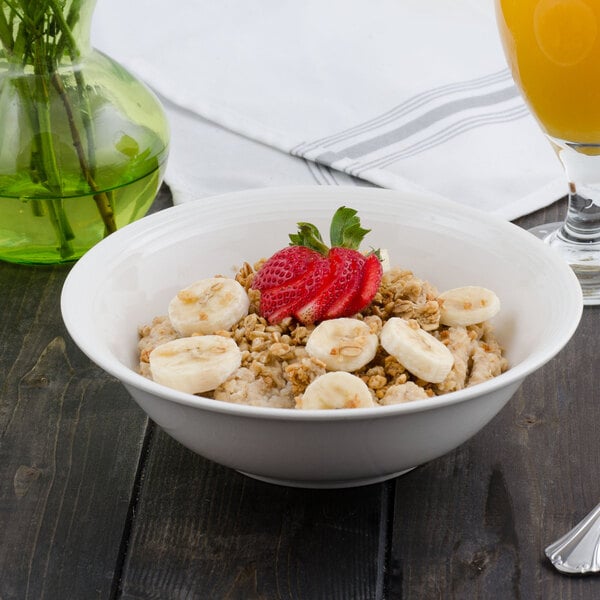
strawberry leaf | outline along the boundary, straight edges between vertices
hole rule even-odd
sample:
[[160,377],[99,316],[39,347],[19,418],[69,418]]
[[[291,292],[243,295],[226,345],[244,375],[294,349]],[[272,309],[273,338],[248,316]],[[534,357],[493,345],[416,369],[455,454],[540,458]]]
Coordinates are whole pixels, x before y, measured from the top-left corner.
[[372,255],[373,255],[377,256],[378,260],[382,263],[381,249],[377,249],[371,246],[369,252],[363,255],[367,258]]
[[323,241],[320,233],[317,227],[312,224],[303,222],[297,223],[299,229],[297,234],[290,234],[289,237],[291,241],[290,245],[295,246],[304,246],[312,249],[326,256],[329,250],[327,246]]
[[363,239],[370,230],[361,227],[359,218],[356,210],[342,206],[337,210],[332,219],[330,230],[330,239],[332,247],[343,247],[357,250]]
[[[331,247],[339,247],[358,250],[363,239],[371,230],[362,228],[360,224],[360,220],[355,209],[349,208],[342,206],[335,213],[332,219],[330,227],[330,237]],[[325,256],[329,253],[329,248],[324,242],[318,229],[314,224],[303,222],[298,222],[298,233],[289,235],[290,242],[290,246],[304,246],[314,250]]]

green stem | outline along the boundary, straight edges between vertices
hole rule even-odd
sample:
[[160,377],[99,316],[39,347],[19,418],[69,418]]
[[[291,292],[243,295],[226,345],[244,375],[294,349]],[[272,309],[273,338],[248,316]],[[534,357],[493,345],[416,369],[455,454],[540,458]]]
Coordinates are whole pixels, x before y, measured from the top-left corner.
[[[45,0],[41,3],[15,0],[3,0],[10,10],[9,15],[16,19],[17,27],[14,41],[11,36],[16,21],[8,20],[4,10],[0,9],[0,41],[8,53],[21,62],[23,68],[32,63],[36,79],[34,91],[23,105],[34,108],[29,115],[32,131],[37,132],[33,141],[31,161],[32,180],[37,180],[59,198],[63,192],[61,178],[52,136],[52,116],[50,110],[50,87],[54,88],[64,108],[72,139],[83,178],[94,194],[95,202],[108,234],[116,231],[116,225],[111,194],[101,190],[95,180],[95,137],[91,114],[91,108],[84,77],[78,66],[81,59],[81,52],[72,29],[80,21],[81,0],[75,0],[63,7],[58,0]],[[68,251],[68,240],[74,236],[66,217],[61,199],[56,199],[56,204],[48,207],[48,211],[59,240],[61,254]],[[75,111],[75,105],[62,80],[59,63],[64,56],[70,56],[71,70],[76,83],[77,103],[81,110]],[[28,85],[17,89],[25,100],[28,95]],[[83,143],[78,124],[78,119],[85,133],[86,148]],[[68,15],[64,9],[69,6]]]
[[[23,99],[22,106],[27,107],[28,118],[33,131],[39,132],[33,143],[32,154],[32,180],[36,174],[44,180],[45,185],[55,192],[60,189],[60,178],[52,140],[50,135],[51,123],[49,108],[49,92],[45,75],[46,71],[42,55],[39,51],[41,40],[36,47],[34,71],[36,75],[35,92],[31,95],[25,80],[16,79],[16,86],[17,92]],[[47,200],[45,202],[49,217],[57,238],[60,255],[65,258],[73,253],[70,241],[74,236],[63,207],[62,200]],[[14,57],[16,54],[22,57],[22,64],[25,65],[27,45],[25,41],[25,35],[27,30],[22,20],[19,25],[16,36],[16,40],[12,40],[11,27],[5,17],[4,11],[0,9],[0,39],[6,52]],[[34,214],[42,214],[38,203],[34,203]],[[15,7],[9,3],[14,13],[19,14]],[[32,101],[37,99],[41,96],[42,102]],[[27,16],[23,13],[22,18],[26,20]]]
[[87,161],[75,119],[72,106],[59,75],[55,70],[52,74],[51,81],[62,100],[67,116],[75,149],[77,154],[81,170],[87,183],[95,193],[94,198],[96,205],[105,225],[106,231],[109,234],[116,231],[116,224],[114,219],[114,215],[111,203],[107,193],[102,191],[96,183],[91,171],[90,167]]
[[41,41],[35,47],[34,63],[35,83],[35,99],[34,106],[38,122],[36,139],[38,143],[43,178],[42,183],[55,195],[56,199],[45,201],[54,228],[58,238],[60,255],[64,258],[74,253],[69,240],[73,239],[74,235],[65,213],[62,197],[62,184],[51,133],[52,129],[52,122],[50,112],[50,94],[48,86],[48,78],[47,65],[45,61],[45,52]]
[[[54,15],[55,19],[62,37],[56,44],[55,48],[56,52],[56,57],[59,58],[63,51],[65,45],[71,49],[77,48],[77,43],[72,33],[71,26],[64,17],[63,10],[57,4],[56,0],[46,0]],[[74,14],[78,14],[80,9],[80,8],[75,1],[71,8],[71,19]]]
[[[32,131],[36,131],[39,126],[37,114],[34,108],[35,104],[25,79],[21,77],[15,77],[12,81],[22,101],[19,104],[21,111],[25,111]],[[43,172],[43,168],[40,157],[40,153],[35,140],[32,140],[32,146],[29,169],[30,173],[30,177],[33,182],[39,183],[40,174]],[[31,205],[33,215],[37,217],[41,217],[45,215],[42,204],[34,201]],[[57,236],[60,240],[60,234],[57,230]]]
[[14,45],[12,37],[12,33],[5,15],[3,10],[0,10],[0,42],[5,49],[7,53],[12,53]]
[[[72,33],[72,29],[78,22],[81,8],[81,4],[80,0],[74,0],[66,20],[65,20],[62,12],[56,5],[55,1],[51,0],[51,5],[61,25],[61,37],[57,44],[57,55],[61,56],[66,46],[73,66],[81,60],[81,53],[76,41]],[[86,89],[85,81],[81,70],[73,68],[80,103],[83,109],[80,113],[86,136],[88,160],[90,171],[94,176],[96,162],[95,157],[95,136],[92,121],[90,117],[91,113],[91,107]]]
[[[52,75],[52,83],[61,98],[66,112],[73,142],[84,178],[94,193],[94,200],[105,226],[106,234],[116,231],[116,224],[111,199],[109,194],[100,190],[95,181],[94,172],[95,159],[94,150],[95,146],[93,127],[90,117],[91,109],[83,75],[78,69],[73,69],[77,87],[79,101],[84,107],[80,113],[86,135],[88,154],[87,158],[76,123],[73,108],[71,102],[60,77],[55,70]],[[76,64],[81,58],[80,52],[71,31],[71,27],[77,20],[80,8],[77,2],[72,5],[69,17],[66,21],[62,11],[58,6],[55,0],[47,0],[54,13],[61,33],[61,38],[57,46],[58,52],[62,53],[66,45],[72,64]]]

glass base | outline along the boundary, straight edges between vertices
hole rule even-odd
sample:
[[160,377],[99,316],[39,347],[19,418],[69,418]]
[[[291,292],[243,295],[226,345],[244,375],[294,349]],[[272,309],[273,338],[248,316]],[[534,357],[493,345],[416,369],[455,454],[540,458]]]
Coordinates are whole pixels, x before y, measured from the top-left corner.
[[585,306],[600,305],[600,243],[579,243],[568,241],[561,236],[562,222],[558,222],[541,225],[528,230],[560,253],[571,267],[576,275],[582,288],[584,302]]

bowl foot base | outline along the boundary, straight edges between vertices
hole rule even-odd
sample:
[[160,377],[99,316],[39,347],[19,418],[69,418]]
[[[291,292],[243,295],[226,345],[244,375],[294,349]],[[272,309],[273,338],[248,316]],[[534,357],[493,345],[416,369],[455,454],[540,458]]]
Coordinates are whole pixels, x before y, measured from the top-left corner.
[[290,480],[265,477],[242,471],[237,471],[244,475],[257,480],[268,483],[283,486],[300,488],[323,489],[332,489],[357,487],[375,484],[400,476],[414,469],[414,466],[399,472],[367,478],[343,480],[320,481],[306,480]]

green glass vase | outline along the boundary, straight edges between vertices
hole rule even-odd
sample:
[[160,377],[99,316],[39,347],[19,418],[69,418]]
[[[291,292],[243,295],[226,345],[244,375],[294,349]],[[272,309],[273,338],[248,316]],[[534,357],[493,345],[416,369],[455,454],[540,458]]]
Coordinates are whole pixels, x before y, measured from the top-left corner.
[[162,180],[168,153],[168,126],[164,112],[157,98],[146,86],[116,62],[90,47],[90,28],[95,0],[0,0],[0,260],[32,264],[69,262],[77,259],[96,243],[117,229],[145,215],[156,195]]

